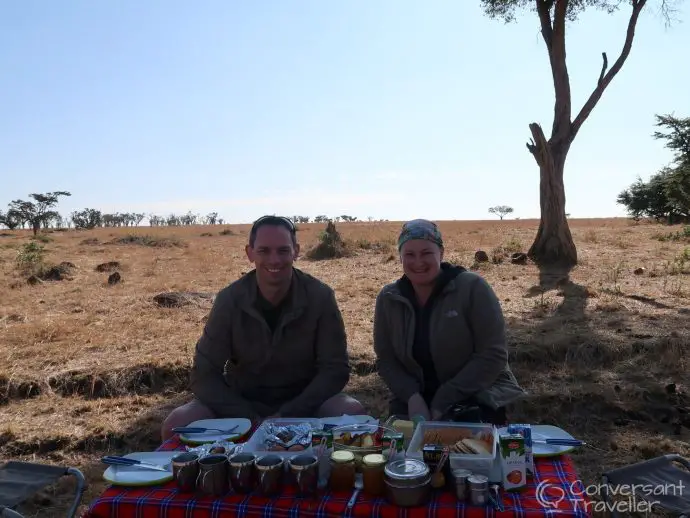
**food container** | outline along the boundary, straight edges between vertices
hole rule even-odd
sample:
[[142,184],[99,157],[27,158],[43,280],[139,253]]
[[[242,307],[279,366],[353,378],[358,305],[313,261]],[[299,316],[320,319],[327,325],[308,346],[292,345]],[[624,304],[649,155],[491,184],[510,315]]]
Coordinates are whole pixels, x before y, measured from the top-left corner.
[[[272,455],[276,455],[286,460],[304,453],[313,453],[312,439],[311,434],[308,439],[308,443],[301,449],[296,448],[292,450],[284,451],[270,451],[267,447],[266,441],[269,435],[269,430],[274,427],[280,427],[285,426],[292,427],[308,425],[312,430],[322,430],[323,426],[319,419],[307,418],[277,418],[264,420],[247,442],[242,445],[241,452],[253,453],[260,456],[270,452]],[[288,463],[285,463],[286,468]]]
[[381,454],[370,454],[364,456],[361,469],[363,482],[363,492],[371,496],[379,496],[385,493],[385,467],[387,460],[385,456]]
[[392,504],[401,507],[413,507],[425,505],[431,496],[431,476],[429,467],[421,460],[417,459],[406,458],[390,462],[384,469],[386,489],[385,494],[388,501]]
[[457,469],[452,472],[456,495],[459,501],[464,501],[468,499],[469,493],[467,478],[473,474],[469,470],[463,469]]
[[[434,444],[451,447],[449,458],[449,471],[451,472],[457,469],[466,469],[476,474],[490,476],[495,460],[497,452],[497,430],[492,424],[484,423],[472,423],[425,421],[418,424],[412,439],[407,450],[407,457],[423,460],[425,445]],[[469,440],[469,444],[476,444],[475,440],[486,449],[480,453],[463,453],[452,447],[462,440]]]
[[355,424],[353,425],[346,425],[334,428],[331,431],[333,439],[332,445],[334,451],[351,451],[354,455],[358,473],[361,469],[363,457],[370,454],[383,454],[386,449],[390,449],[390,442],[386,443],[386,438],[389,436],[395,437],[399,434],[394,430],[384,426],[376,424]]
[[333,491],[339,492],[352,490],[355,484],[356,474],[355,457],[353,453],[349,451],[341,451],[333,451],[330,458],[329,488]]
[[488,477],[481,475],[472,475],[467,478],[467,487],[471,504],[475,506],[484,506],[487,504],[489,497]]

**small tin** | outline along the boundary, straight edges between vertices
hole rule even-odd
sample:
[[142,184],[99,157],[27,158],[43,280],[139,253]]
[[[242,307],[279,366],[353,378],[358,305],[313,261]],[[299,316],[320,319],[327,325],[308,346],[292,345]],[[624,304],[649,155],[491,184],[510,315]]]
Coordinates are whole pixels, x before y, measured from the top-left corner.
[[486,505],[488,501],[489,491],[488,477],[481,475],[475,475],[468,476],[467,481],[467,486],[471,504],[477,506],[482,506]]
[[457,469],[452,472],[453,478],[455,482],[455,489],[458,500],[463,501],[467,500],[468,494],[468,487],[467,478],[472,475],[471,471],[464,469]]
[[431,444],[427,444],[423,446],[422,451],[423,460],[432,470],[436,468],[443,455],[443,447],[439,445]]

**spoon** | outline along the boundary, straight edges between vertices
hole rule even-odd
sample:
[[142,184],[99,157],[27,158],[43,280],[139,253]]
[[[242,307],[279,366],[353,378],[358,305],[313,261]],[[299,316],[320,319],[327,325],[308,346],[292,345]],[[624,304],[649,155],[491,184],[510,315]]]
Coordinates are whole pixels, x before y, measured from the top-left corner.
[[361,474],[358,474],[355,479],[355,488],[351,497],[347,505],[348,510],[353,507],[359,494],[363,487],[363,482]]

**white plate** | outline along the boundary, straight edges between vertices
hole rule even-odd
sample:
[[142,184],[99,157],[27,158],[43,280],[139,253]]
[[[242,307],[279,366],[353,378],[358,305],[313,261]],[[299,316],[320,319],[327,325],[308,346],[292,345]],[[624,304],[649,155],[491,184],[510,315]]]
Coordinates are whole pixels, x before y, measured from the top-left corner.
[[[169,472],[164,472],[156,470],[146,469],[134,466],[110,466],[104,471],[103,478],[112,485],[133,486],[147,486],[165,483],[173,479],[172,465]],[[154,464],[165,465],[170,463],[173,457],[181,453],[180,451],[163,451],[159,452],[136,452],[125,455],[123,457],[146,461]]]
[[345,415],[337,417],[321,418],[320,420],[325,429],[346,425],[357,424],[377,424],[380,422],[371,416],[365,415]]
[[[550,425],[531,425],[531,433],[533,439],[567,439],[574,440],[575,438],[567,432],[558,427]],[[561,455],[572,451],[576,448],[572,446],[563,446],[533,443],[533,457],[549,457]],[[506,433],[508,428],[504,427],[498,429],[498,433]]]
[[226,418],[224,419],[209,419],[194,421],[185,427],[217,428],[220,429],[231,429],[236,426],[235,432],[228,434],[220,434],[214,431],[212,432],[189,434],[180,434],[180,441],[190,444],[199,444],[210,443],[218,441],[229,441],[239,438],[251,430],[252,424],[250,420],[245,418]]

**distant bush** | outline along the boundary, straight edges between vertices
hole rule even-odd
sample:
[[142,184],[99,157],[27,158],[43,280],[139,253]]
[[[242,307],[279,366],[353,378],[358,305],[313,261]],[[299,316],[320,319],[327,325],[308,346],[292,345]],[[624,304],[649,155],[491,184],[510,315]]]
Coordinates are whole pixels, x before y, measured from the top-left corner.
[[345,243],[337,230],[333,221],[329,221],[325,230],[320,233],[319,238],[319,243],[313,248],[307,252],[306,257],[312,260],[320,260],[344,257],[349,255]]
[[23,245],[18,251],[16,259],[17,266],[23,273],[32,274],[40,270],[44,267],[45,250],[44,246],[39,244],[34,240]]
[[175,237],[158,237],[147,235],[141,235],[129,234],[126,236],[114,239],[111,243],[114,244],[130,244],[153,247],[182,247],[186,246],[184,242]]
[[653,237],[658,240],[663,242],[668,241],[683,241],[690,242],[690,225],[686,225],[680,231],[663,234],[658,234]]

